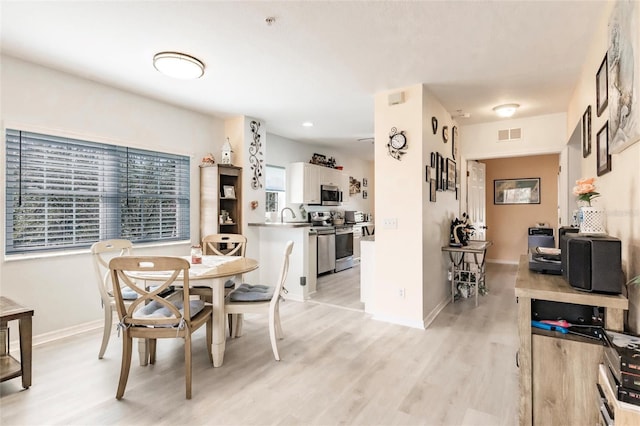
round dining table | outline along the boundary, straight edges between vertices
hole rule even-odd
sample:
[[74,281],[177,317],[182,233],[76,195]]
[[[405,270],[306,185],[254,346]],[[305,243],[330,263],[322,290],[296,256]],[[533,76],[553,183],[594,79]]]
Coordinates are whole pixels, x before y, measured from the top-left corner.
[[[194,264],[190,255],[181,257],[190,261],[189,278],[190,287],[199,286],[210,287],[212,292],[213,317],[212,342],[212,351],[215,368],[223,365],[226,339],[226,322],[224,305],[225,299],[225,283],[229,277],[239,276],[257,269],[259,265],[258,261],[251,258],[236,256],[218,256],[206,255],[202,257],[202,263]],[[147,273],[129,273],[133,278],[148,281],[160,281],[169,277],[168,273],[159,272]],[[145,345],[139,343],[139,351],[141,358],[141,365],[146,365],[146,350]]]

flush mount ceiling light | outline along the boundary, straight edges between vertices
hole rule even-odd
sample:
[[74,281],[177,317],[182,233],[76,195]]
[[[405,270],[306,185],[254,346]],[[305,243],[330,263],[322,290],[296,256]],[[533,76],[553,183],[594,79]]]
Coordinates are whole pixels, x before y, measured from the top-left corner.
[[204,73],[205,66],[201,61],[194,57],[178,52],[160,52],[154,56],[153,61],[154,67],[161,73],[170,77],[181,79],[196,79],[201,77]]
[[518,107],[519,109],[519,104],[513,103],[509,104],[505,104],[494,107],[493,109],[499,117],[507,118],[513,116],[513,115]]
[[303,122],[302,125],[304,127],[313,127],[313,123],[311,122],[310,122],[306,121],[308,122]]

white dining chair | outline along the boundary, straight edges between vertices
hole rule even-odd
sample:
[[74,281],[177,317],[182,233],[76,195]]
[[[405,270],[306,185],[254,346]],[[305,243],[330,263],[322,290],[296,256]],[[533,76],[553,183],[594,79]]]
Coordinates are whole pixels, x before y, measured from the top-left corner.
[[[282,264],[278,280],[273,286],[242,284],[234,290],[228,294],[225,300],[225,313],[232,315],[242,315],[246,313],[264,314],[268,315],[268,322],[271,344],[273,353],[276,360],[280,360],[277,344],[277,340],[283,338],[283,334],[280,321],[279,304],[280,300],[286,293],[284,286],[288,272],[290,255],[294,245],[293,241],[288,241],[284,251]],[[242,319],[240,317],[232,321],[232,326],[231,337],[238,337],[242,335]]]
[[[108,345],[111,333],[113,320],[113,313],[116,309],[111,276],[109,269],[109,261],[114,257],[132,254],[132,245],[131,241],[123,239],[111,239],[97,242],[91,246],[91,250],[97,285],[101,299],[104,313],[103,336],[98,358],[102,359]],[[129,304],[139,296],[134,292],[128,291],[123,294],[124,298]]]

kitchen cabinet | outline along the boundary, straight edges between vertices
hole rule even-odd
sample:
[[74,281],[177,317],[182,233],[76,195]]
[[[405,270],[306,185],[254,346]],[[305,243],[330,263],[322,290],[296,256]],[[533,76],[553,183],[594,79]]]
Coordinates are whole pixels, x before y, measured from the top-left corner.
[[343,171],[309,163],[298,162],[289,164],[287,168],[287,187],[286,191],[287,195],[288,203],[313,204],[321,204],[320,189],[321,185],[331,185],[339,187],[342,192],[344,201],[348,199],[348,174],[344,173]]
[[[221,164],[217,165],[200,167],[200,239],[207,235],[219,233],[242,234],[242,204],[241,200],[242,192],[242,167]],[[222,222],[220,216],[222,211],[227,211],[229,219]],[[232,192],[229,188],[233,188]]]
[[287,184],[286,193],[289,203],[312,204],[320,204],[320,179],[319,175],[321,171],[321,167],[308,163],[291,163],[287,168]]

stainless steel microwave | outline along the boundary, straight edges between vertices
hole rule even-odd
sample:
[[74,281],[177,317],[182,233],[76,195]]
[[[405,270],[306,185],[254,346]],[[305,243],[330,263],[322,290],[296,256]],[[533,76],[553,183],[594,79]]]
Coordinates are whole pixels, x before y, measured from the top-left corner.
[[321,201],[321,205],[326,206],[336,206],[341,205],[342,201],[342,193],[337,186],[325,185],[321,185],[320,197]]

